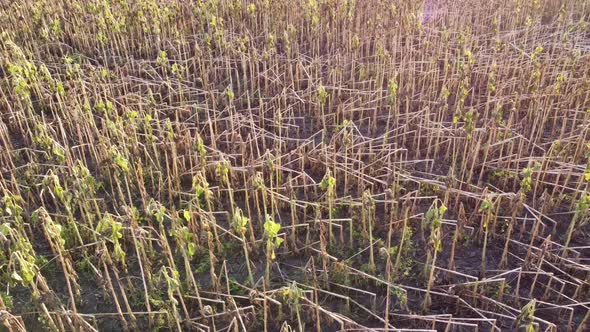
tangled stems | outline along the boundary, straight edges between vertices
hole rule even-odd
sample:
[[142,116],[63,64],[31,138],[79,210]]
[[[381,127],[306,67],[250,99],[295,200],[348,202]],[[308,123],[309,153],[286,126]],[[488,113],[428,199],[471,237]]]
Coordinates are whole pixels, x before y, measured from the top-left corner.
[[576,205],[576,209],[568,228],[566,235],[562,257],[566,258],[568,254],[568,248],[577,223],[584,219],[587,216],[590,209],[590,194],[585,192],[581,194],[581,195]]

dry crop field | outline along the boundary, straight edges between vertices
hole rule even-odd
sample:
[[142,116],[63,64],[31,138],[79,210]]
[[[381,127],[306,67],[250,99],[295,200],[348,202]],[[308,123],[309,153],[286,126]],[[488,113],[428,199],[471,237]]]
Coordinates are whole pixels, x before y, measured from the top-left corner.
[[2,0],[0,4],[0,331],[475,331],[590,331],[590,1],[584,0],[88,0]]

